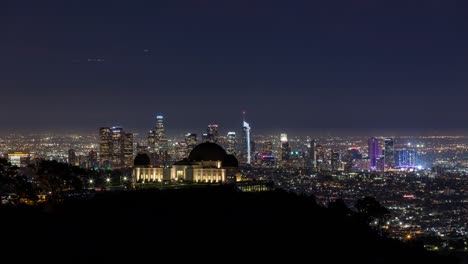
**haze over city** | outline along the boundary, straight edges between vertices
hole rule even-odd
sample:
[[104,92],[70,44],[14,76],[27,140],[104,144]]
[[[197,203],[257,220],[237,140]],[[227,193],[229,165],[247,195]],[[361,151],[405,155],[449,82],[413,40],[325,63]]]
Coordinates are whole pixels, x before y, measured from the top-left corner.
[[468,118],[464,107],[468,82],[466,73],[468,69],[466,3],[462,1],[364,1],[361,6],[349,1],[234,1],[136,1],[84,1],[68,3],[57,1],[3,1],[0,16],[2,20],[0,50],[1,86],[4,111],[0,111],[0,130],[12,132],[91,131],[102,125],[123,125],[138,131],[146,131],[156,112],[164,113],[174,130],[194,129],[215,121],[225,127],[238,128],[241,110],[247,110],[249,118],[259,131],[282,129],[339,133],[344,129],[359,132],[369,130],[383,132],[387,129],[408,134],[427,132],[454,134],[467,130]]

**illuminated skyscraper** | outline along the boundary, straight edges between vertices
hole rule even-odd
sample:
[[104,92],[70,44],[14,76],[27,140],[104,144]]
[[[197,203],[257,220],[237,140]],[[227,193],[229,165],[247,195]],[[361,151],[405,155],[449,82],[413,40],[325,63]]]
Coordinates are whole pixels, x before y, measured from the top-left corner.
[[385,163],[385,167],[392,168],[395,166],[394,146],[394,142],[393,138],[385,138],[384,143],[384,153]]
[[99,131],[99,161],[102,167],[103,166],[107,166],[111,161],[111,156],[112,139],[111,132],[109,127],[101,127]]
[[155,125],[156,140],[159,141],[165,138],[164,118],[162,115],[161,115],[157,115],[156,118],[156,127]]
[[396,167],[403,168],[413,168],[417,166],[417,161],[418,155],[416,150],[412,150],[404,149],[405,150],[400,150],[396,151]]
[[88,155],[88,167],[90,168],[94,168],[98,166],[97,152],[93,150],[91,150]]
[[209,124],[207,130],[207,141],[213,143],[217,143],[218,141],[218,125],[216,124]]
[[337,171],[341,169],[341,154],[339,152],[333,151],[332,154],[331,159],[331,163],[332,171]]
[[133,166],[133,149],[134,135],[131,133],[124,133],[123,136],[122,155],[121,161],[121,165],[128,168]]
[[289,160],[290,156],[291,149],[288,140],[287,135],[286,133],[282,133],[280,134],[281,150],[281,160],[285,161]]
[[251,164],[251,142],[250,138],[251,128],[249,124],[245,120],[245,112],[243,112],[243,124],[242,131],[243,129],[242,149],[242,161],[246,164]]
[[236,148],[237,144],[236,133],[234,132],[228,132],[227,135],[226,150],[227,154],[231,154],[232,155],[237,156],[237,153]]
[[371,170],[372,169],[376,169],[377,163],[377,159],[380,158],[379,147],[379,143],[377,138],[373,137],[372,137],[368,139],[368,156],[370,163]]
[[150,152],[156,152],[156,132],[154,130],[150,130],[148,133],[147,142],[148,140],[148,148]]
[[129,133],[125,133],[122,127],[104,127],[100,129],[100,158],[101,166],[111,166],[115,168],[122,167],[131,167],[133,163],[133,134]]
[[307,156],[306,167],[310,170],[315,171],[316,169],[317,162],[316,161],[316,143],[315,139],[313,139],[308,142],[307,149],[308,154]]
[[167,139],[166,141],[165,136],[164,117],[161,115],[156,115],[156,120],[155,129],[149,131],[147,139],[148,139],[148,147],[150,152],[153,153],[160,153],[167,150]]
[[273,154],[273,145],[272,141],[265,141],[263,144],[262,155],[266,155],[269,156]]
[[75,166],[77,162],[77,159],[76,154],[74,150],[75,149],[69,149],[68,152],[68,164],[71,166]]
[[187,156],[193,148],[197,145],[197,134],[193,133],[187,133],[185,136],[185,141],[187,149]]

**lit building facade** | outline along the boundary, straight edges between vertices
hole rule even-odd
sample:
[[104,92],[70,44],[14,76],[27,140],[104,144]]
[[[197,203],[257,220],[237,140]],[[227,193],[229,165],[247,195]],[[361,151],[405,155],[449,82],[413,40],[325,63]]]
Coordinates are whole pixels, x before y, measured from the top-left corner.
[[227,154],[233,155],[236,156],[237,154],[236,145],[237,147],[237,140],[236,133],[234,132],[229,132],[227,133],[226,144],[226,150]]
[[218,125],[216,124],[209,124],[207,130],[207,142],[216,143],[218,142]]
[[104,127],[100,129],[100,148],[99,159],[102,167],[108,167],[118,168],[122,167],[131,167],[133,163],[133,144],[134,138],[132,133],[126,133],[122,127]]
[[231,182],[235,181],[236,175],[238,172],[238,162],[235,156],[227,154],[225,150],[220,146],[214,143],[206,142],[195,147],[187,158],[174,163],[172,167],[152,167],[148,155],[144,154],[139,154],[135,159],[132,176],[135,183],[171,181],[174,182],[192,182],[215,183]]
[[395,159],[394,146],[394,142],[393,138],[385,138],[384,141],[384,153],[385,163],[385,167],[390,168],[394,168],[395,166]]
[[281,159],[282,161],[286,161],[289,160],[290,156],[291,149],[289,144],[287,135],[286,133],[282,133],[280,134],[281,150]]
[[11,153],[8,153],[8,161],[9,161],[11,165],[19,167],[26,167],[30,162],[30,154],[25,152],[15,152]]
[[187,148],[187,154],[191,152],[193,149],[193,148],[197,146],[197,134],[195,133],[187,133],[185,136],[185,141]]
[[377,167],[377,160],[380,156],[379,145],[378,139],[374,137],[372,137],[368,139],[368,157],[370,161],[370,167],[374,169]]
[[242,130],[243,130],[242,149],[242,159],[243,163],[247,164],[251,164],[251,139],[250,141],[251,128],[249,124],[244,119]]
[[413,150],[405,149],[404,150],[400,150],[396,151],[396,167],[401,168],[412,168],[417,167],[417,163],[418,155],[417,150]]

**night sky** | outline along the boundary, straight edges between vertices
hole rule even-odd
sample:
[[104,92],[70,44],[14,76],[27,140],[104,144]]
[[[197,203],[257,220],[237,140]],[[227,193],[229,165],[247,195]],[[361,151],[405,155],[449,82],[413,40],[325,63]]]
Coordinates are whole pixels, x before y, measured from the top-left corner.
[[83,130],[96,132],[98,127],[114,124],[141,131],[152,128],[156,113],[164,113],[168,130],[204,129],[209,122],[218,122],[224,131],[239,129],[242,121],[241,111],[245,110],[254,131],[281,130],[376,130],[450,131],[468,128],[467,102],[468,91],[468,7],[465,1],[394,1],[352,1],[348,0],[306,1],[220,1],[170,1],[88,1],[78,0],[43,1],[1,0],[0,5],[0,86],[1,95],[0,131],[30,130],[35,131]]

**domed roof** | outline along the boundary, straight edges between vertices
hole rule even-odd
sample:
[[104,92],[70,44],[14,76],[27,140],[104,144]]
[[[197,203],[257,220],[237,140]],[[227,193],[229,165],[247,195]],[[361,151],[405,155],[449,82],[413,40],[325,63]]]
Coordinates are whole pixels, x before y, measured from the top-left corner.
[[146,154],[139,154],[135,157],[134,162],[134,166],[147,166],[151,165],[150,159],[148,155]]
[[231,155],[226,155],[222,162],[222,167],[238,167],[239,165],[239,163],[236,157],[235,156],[230,154]]
[[189,156],[189,160],[196,161],[222,161],[226,155],[226,151],[220,146],[214,143],[209,142],[205,142],[198,145],[191,151]]

